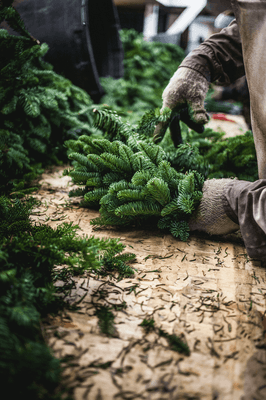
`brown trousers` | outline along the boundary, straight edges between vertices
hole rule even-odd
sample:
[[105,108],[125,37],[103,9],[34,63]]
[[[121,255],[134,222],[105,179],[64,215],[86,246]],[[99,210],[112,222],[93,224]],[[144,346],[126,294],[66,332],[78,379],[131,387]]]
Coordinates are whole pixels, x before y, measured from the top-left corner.
[[240,230],[249,256],[260,260],[266,262],[266,179],[261,179],[254,182],[232,180],[225,188],[223,194],[223,203],[226,214],[229,218],[240,226]]

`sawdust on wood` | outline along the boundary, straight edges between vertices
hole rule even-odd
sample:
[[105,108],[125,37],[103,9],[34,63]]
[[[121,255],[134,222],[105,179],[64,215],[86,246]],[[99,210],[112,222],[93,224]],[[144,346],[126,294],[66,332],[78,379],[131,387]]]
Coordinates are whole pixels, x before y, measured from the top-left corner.
[[[90,225],[90,220],[98,215],[98,211],[78,207],[78,198],[68,199],[68,192],[72,187],[68,177],[62,177],[63,166],[43,175],[40,189],[35,196],[43,202],[34,218],[47,223],[53,227],[64,221],[80,225],[80,235],[93,235],[99,237],[118,237],[126,246],[126,250],[136,254],[137,260],[133,267],[138,270],[133,277],[118,281],[110,276],[98,277],[88,272],[81,277],[74,277],[76,284],[69,297],[69,301],[84,297],[77,312],[68,312],[62,317],[48,318],[45,327],[47,342],[57,358],[67,357],[63,385],[71,389],[75,400],[144,399],[196,399],[205,400],[218,399],[229,400],[252,399],[256,391],[256,399],[266,399],[266,387],[260,372],[266,367],[265,344],[266,317],[265,312],[266,274],[259,262],[249,259],[241,239],[236,235],[220,238],[193,234],[187,242],[182,242],[158,230],[122,229],[98,229]],[[156,326],[168,333],[180,336],[188,345],[191,352],[189,356],[171,350],[166,339],[153,331],[147,334],[140,325],[143,320],[153,318]],[[113,338],[101,335],[95,313],[98,305],[123,305],[114,312],[116,333]]]

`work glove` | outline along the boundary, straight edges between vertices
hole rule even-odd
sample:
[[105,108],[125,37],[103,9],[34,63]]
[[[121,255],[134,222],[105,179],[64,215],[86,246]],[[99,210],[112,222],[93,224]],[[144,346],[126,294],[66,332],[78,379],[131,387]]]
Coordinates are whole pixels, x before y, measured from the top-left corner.
[[239,225],[232,221],[226,214],[224,208],[224,202],[226,202],[225,196],[223,195],[225,187],[234,180],[232,179],[213,179],[204,181],[203,190],[203,196],[197,209],[192,215],[189,221],[189,227],[191,231],[200,231],[215,235],[221,235],[234,232],[240,229]]
[[184,122],[192,129],[199,133],[203,133],[204,129],[204,125],[208,122],[209,118],[205,109],[204,108],[204,101],[209,88],[209,82],[202,74],[192,69],[185,67],[181,67],[175,72],[168,85],[165,89],[162,96],[163,100],[163,104],[161,112],[167,107],[174,111],[177,110],[177,117],[171,117],[171,121],[160,122],[156,127],[154,133],[154,142],[157,143],[162,139],[166,130],[170,122],[170,130],[172,139],[176,148],[180,141],[181,133],[179,123],[180,120]]

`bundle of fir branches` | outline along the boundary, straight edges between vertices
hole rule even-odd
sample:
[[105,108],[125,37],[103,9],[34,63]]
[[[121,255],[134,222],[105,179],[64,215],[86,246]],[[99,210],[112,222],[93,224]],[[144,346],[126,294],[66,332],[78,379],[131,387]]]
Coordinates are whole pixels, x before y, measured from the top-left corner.
[[152,134],[157,123],[171,119],[176,112],[166,109],[161,115],[159,109],[145,113],[138,125],[131,125],[123,122],[117,113],[111,110],[97,109],[95,113],[95,126],[103,131],[104,138],[94,138],[83,135],[77,140],[66,141],[69,159],[73,161],[73,169],[65,170],[64,174],[71,176],[74,183],[80,185],[80,189],[70,193],[70,196],[84,195],[83,207],[99,207],[101,216],[90,222],[96,225],[124,225],[141,224],[146,221],[157,221],[157,226],[161,229],[168,229],[176,237],[186,240],[189,235],[188,220],[199,204],[202,194],[201,190],[204,182],[207,178],[235,177],[251,181],[257,179],[257,168],[255,148],[252,132],[232,138],[223,139],[224,134],[208,129],[201,135],[189,129],[181,122],[182,134],[187,142],[175,148],[168,131],[159,145],[155,145],[152,140]]
[[148,220],[156,220],[160,229],[169,229],[174,236],[186,241],[189,235],[188,220],[199,203],[202,196],[201,190],[204,180],[204,176],[196,170],[191,170],[192,166],[197,165],[200,157],[196,149],[189,145],[181,145],[177,150],[176,159],[186,160],[186,166],[182,161],[179,171],[171,166],[168,156],[160,146],[153,144],[152,139],[147,138],[147,131],[153,131],[156,124],[169,118],[172,110],[166,110],[161,116],[159,110],[151,112],[144,116],[137,127],[123,123],[118,115],[114,112],[106,110],[95,110],[95,125],[105,133],[105,138],[97,139],[84,135],[80,136],[78,140],[70,140],[66,142],[69,159],[74,161],[72,170],[65,170],[63,174],[71,176],[74,183],[84,187],[80,190],[74,191],[70,195],[84,195],[83,205],[89,207],[99,205],[101,216],[90,222],[96,225],[125,225],[141,223]]
[[[41,44],[29,34],[16,10],[12,6],[13,0],[0,1],[0,23],[6,21],[20,36],[11,35],[6,29],[0,29],[0,169],[1,179],[0,192],[5,193],[11,190],[21,190],[23,185],[22,180],[28,181],[34,177],[39,171],[34,168],[34,164],[41,163],[46,164],[66,160],[63,144],[64,140],[73,137],[77,138],[81,134],[89,134],[93,132],[91,115],[92,101],[87,93],[74,85],[68,80],[54,72],[52,66],[41,59],[49,49],[46,43]],[[15,186],[19,183],[19,187]]]

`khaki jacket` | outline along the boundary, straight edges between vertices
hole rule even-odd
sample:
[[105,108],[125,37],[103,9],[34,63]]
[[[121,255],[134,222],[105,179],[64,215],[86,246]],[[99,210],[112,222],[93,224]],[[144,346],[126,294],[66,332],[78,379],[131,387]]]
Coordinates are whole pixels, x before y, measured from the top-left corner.
[[235,19],[229,26],[223,29],[218,33],[213,35],[202,43],[199,47],[191,52],[185,59],[179,67],[188,67],[201,73],[211,82],[217,81],[221,84],[227,85],[233,82],[237,79],[245,75],[245,71],[244,67],[241,41],[238,26]]

